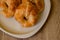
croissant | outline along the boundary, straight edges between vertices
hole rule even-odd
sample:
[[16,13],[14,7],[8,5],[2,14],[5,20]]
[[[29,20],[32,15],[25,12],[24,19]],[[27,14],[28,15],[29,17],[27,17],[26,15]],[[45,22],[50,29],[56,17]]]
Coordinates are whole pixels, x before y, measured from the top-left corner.
[[38,17],[38,13],[43,11],[44,7],[44,1],[42,0],[22,0],[22,4],[17,7],[14,17],[15,17],[15,19],[25,27],[29,27],[35,25],[37,23]]
[[3,15],[4,15],[9,18],[10,17],[14,16],[15,12],[17,6],[20,5],[21,1],[19,0],[1,0],[0,3],[0,8],[2,8],[2,11]]

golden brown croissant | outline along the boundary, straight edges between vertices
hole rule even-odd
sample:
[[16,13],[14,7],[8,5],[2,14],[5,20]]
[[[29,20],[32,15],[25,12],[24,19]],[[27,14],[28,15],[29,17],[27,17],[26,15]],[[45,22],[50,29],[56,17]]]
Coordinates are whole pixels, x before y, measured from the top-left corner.
[[0,8],[3,8],[2,13],[3,11],[3,14],[7,17],[12,17],[15,13],[16,7],[22,2],[19,0],[1,0],[0,3]]
[[38,13],[42,11],[44,7],[43,4],[44,6],[43,0],[38,1],[40,0],[22,0],[22,4],[18,6],[18,9],[17,7],[16,12],[14,16],[17,21],[19,22],[25,27],[33,26],[37,21],[38,19]]

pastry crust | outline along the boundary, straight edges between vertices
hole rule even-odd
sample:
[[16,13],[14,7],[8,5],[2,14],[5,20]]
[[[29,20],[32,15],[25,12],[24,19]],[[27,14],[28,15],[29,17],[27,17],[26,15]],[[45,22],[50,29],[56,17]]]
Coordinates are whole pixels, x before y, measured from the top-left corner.
[[21,23],[24,27],[33,26],[37,20],[37,15],[38,17],[37,12],[37,10],[34,5],[33,5],[29,3],[27,4],[22,4],[18,7],[14,16],[17,21]]
[[41,4],[39,1],[40,0],[33,0],[35,1],[27,0],[23,0],[22,4],[18,6],[18,7],[14,16],[16,20],[20,23],[25,27],[29,27],[35,25],[37,23],[38,17],[38,13],[42,11],[43,11],[44,5],[43,7],[44,3],[43,5],[43,0],[41,0]]
[[2,12],[5,16],[9,18],[10,17],[12,17],[15,13],[16,7],[20,4],[20,0],[1,0],[0,4],[0,8],[4,9],[2,11]]

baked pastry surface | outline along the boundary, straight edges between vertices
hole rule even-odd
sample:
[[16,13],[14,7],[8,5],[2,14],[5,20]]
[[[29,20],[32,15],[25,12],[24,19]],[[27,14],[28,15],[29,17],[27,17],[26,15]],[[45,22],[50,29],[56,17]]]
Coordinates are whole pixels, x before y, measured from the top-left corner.
[[27,27],[35,25],[36,21],[37,23],[38,17],[38,13],[42,11],[44,7],[44,3],[43,0],[22,0],[22,4],[18,6],[18,9],[17,7],[16,12],[14,16],[16,20],[20,23],[25,27]]
[[2,11],[3,15],[4,15],[9,18],[10,17],[12,17],[15,13],[16,7],[22,2],[19,0],[1,0],[0,3],[0,8],[2,8]]

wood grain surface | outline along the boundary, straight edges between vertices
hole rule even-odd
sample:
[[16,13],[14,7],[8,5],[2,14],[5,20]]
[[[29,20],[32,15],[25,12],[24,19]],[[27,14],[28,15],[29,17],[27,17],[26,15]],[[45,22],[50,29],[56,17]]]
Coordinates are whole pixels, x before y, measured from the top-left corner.
[[60,40],[60,0],[51,0],[52,7],[51,8],[50,14],[48,18],[48,19],[44,25],[40,30],[38,33],[33,36],[29,38],[23,39],[20,38],[20,39],[12,37],[6,34],[1,31],[0,32],[0,40]]

